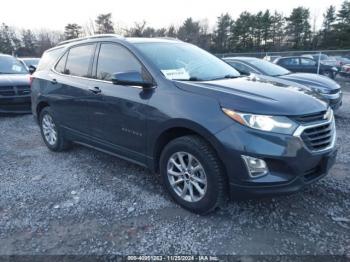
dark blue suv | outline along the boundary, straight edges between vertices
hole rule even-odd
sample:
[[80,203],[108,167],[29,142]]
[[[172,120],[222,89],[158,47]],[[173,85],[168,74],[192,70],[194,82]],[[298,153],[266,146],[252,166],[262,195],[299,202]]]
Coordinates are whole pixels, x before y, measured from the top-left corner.
[[32,111],[39,123],[44,141],[49,149],[56,151],[67,149],[71,143],[77,143],[109,153],[146,167],[156,173],[160,173],[165,187],[174,199],[185,208],[197,213],[205,213],[215,209],[230,196],[256,196],[294,192],[324,176],[333,164],[336,152],[335,147],[336,132],[332,110],[311,91],[241,76],[236,70],[221,60],[195,46],[173,39],[124,38],[112,35],[101,35],[61,43],[56,47],[45,52],[33,77],[32,88]]

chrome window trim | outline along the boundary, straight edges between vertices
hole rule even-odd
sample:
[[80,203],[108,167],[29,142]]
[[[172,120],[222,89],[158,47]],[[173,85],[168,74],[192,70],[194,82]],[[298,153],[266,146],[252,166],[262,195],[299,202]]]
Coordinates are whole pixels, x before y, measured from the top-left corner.
[[[69,77],[74,78],[86,80],[91,81],[95,81],[105,83],[112,84],[113,86],[113,82],[111,81],[109,81],[97,79],[85,77],[76,76],[72,75],[65,74],[58,72],[53,68],[51,70],[52,72],[61,76]],[[133,86],[129,85],[128,87],[140,89],[144,89],[143,88],[142,86]],[[156,84],[154,87],[148,88],[149,89],[153,89],[157,88]],[[126,86],[128,85],[124,85],[122,86]]]
[[[326,121],[320,123],[308,125],[301,125],[294,131],[293,136],[299,138],[306,150],[312,153],[319,153],[327,151],[333,149],[335,145],[337,133],[336,132],[335,120],[334,118],[333,109],[332,112],[330,119]],[[323,149],[317,150],[310,150],[304,142],[301,136],[305,129],[306,130],[307,129],[325,125],[325,124],[329,124],[330,122],[332,126],[332,139],[331,144],[327,147]]]

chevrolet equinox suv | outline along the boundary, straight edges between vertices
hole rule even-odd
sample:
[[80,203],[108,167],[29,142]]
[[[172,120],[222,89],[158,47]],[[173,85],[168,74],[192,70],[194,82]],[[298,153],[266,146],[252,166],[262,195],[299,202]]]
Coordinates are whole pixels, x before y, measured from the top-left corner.
[[101,35],[67,41],[45,52],[33,77],[32,86],[32,111],[39,124],[44,142],[51,151],[61,151],[68,148],[71,143],[77,143],[109,153],[146,167],[160,175],[165,187],[175,201],[185,208],[197,213],[207,213],[223,203],[228,196],[257,196],[295,192],[324,176],[334,162],[336,152],[334,148],[336,136],[335,124],[332,110],[310,90],[260,80],[253,77],[241,77],[238,72],[225,62],[197,47],[174,39],[125,38],[112,35]]

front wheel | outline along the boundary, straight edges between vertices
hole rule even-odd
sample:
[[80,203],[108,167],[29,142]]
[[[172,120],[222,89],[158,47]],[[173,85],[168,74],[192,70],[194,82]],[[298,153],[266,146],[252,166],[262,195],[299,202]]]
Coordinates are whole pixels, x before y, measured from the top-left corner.
[[55,151],[62,151],[68,148],[69,146],[69,142],[64,138],[63,133],[55,120],[54,115],[50,107],[45,107],[40,113],[39,120],[41,132],[41,134],[46,145],[50,150]]
[[213,210],[224,203],[226,198],[226,190],[225,175],[221,164],[216,154],[209,144],[198,136],[184,136],[171,141],[164,149],[161,155],[160,164],[160,173],[165,187],[175,201],[185,208],[195,213],[204,214]]

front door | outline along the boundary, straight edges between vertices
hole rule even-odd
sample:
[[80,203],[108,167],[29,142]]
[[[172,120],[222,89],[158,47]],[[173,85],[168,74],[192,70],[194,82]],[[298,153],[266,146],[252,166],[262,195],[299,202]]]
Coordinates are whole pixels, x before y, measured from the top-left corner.
[[115,85],[111,81],[112,74],[121,72],[138,71],[144,74],[145,70],[141,64],[131,52],[121,45],[114,43],[101,43],[95,67],[95,86],[101,90],[102,101],[95,103],[94,108],[95,112],[92,114],[91,121],[92,134],[97,141],[101,141],[108,150],[113,150],[118,154],[131,158],[143,163],[145,162],[146,144],[147,130],[146,121],[148,113],[148,103],[153,90],[145,90],[140,87],[134,86]]

